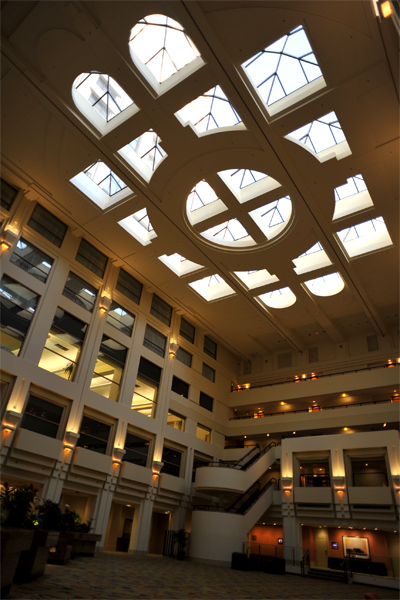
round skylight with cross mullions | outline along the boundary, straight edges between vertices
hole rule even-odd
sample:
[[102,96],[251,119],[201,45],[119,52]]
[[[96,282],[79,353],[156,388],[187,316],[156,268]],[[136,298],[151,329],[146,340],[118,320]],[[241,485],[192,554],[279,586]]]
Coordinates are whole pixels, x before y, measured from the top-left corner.
[[197,233],[208,241],[219,245],[238,249],[256,246],[267,242],[281,233],[287,228],[292,214],[292,200],[285,193],[279,182],[266,174],[255,170],[245,169],[227,169],[200,181],[194,186],[187,197],[186,206],[188,220]]

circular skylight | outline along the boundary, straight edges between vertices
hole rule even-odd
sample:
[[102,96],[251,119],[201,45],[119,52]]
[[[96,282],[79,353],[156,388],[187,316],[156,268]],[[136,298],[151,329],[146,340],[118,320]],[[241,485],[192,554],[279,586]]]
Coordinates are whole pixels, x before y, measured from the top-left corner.
[[217,182],[213,177],[212,184],[206,179],[197,182],[188,195],[186,203],[186,211],[189,222],[200,236],[217,245],[240,249],[264,244],[281,233],[288,226],[292,212],[292,202],[289,196],[285,196],[283,190],[280,195],[281,184],[266,174],[255,170],[236,168],[218,172],[219,178]]

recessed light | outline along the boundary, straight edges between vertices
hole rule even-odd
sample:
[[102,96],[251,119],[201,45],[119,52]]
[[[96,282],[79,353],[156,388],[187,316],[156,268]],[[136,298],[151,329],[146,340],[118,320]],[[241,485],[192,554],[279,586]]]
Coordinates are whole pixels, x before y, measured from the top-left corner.
[[387,424],[385,423],[384,422],[383,427],[386,427]]
[[293,431],[293,434],[296,434],[296,431]]

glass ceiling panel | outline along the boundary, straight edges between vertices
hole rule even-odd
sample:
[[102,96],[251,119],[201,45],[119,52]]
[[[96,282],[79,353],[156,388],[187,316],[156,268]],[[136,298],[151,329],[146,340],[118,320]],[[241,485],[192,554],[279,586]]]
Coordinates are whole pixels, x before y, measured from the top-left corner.
[[378,232],[386,232],[387,230],[383,217],[378,217],[378,218],[367,221],[343,230],[338,233],[339,239],[344,243],[351,241],[358,238],[365,237],[371,237],[375,236]]
[[293,293],[289,287],[284,287],[261,295],[257,297],[262,302],[268,306],[272,308],[279,308],[279,309],[288,307],[292,305],[296,302],[296,297]]
[[162,159],[166,154],[160,144],[161,140],[154,130],[150,129],[128,144],[128,147],[141,158],[150,170],[154,172]]
[[348,197],[359,193],[365,191],[367,191],[367,187],[362,176],[359,174],[347,179],[347,183],[334,189],[336,202],[344,199]]
[[338,271],[312,280],[306,281],[305,284],[309,290],[311,292],[315,295],[320,296],[331,296],[336,294],[343,290],[344,286],[344,282]]
[[187,199],[187,208],[189,212],[191,212],[196,210],[219,199],[219,198],[209,184],[205,180],[201,180],[203,181],[198,182],[191,191]]
[[322,245],[318,242],[316,244],[311,247],[305,252],[303,254],[299,255],[299,258],[302,257],[310,255],[310,254],[318,252],[323,251]]
[[199,56],[197,48],[178,22],[164,15],[157,14],[147,16],[139,21],[132,29],[129,44],[131,49],[143,64],[147,66],[150,71],[159,83],[163,82]]
[[393,244],[385,223],[383,217],[376,218],[336,232],[339,238],[343,244],[346,251],[350,257],[354,257],[389,246]]
[[242,189],[264,178],[268,177],[268,175],[254,170],[246,169],[229,169],[221,172],[229,176],[233,187],[238,189]]
[[148,209],[144,208],[143,209],[139,211],[132,215],[133,218],[148,232],[149,232],[153,231],[153,227],[151,223],[147,214],[147,210]]
[[110,197],[128,186],[102,161],[98,160],[82,172],[95,183]]
[[335,113],[332,112],[307,124],[292,132],[286,137],[293,137],[312,151],[313,153],[318,154],[331,147],[337,145],[347,140],[345,136]]
[[282,228],[275,227],[277,226],[286,224],[290,217],[292,209],[292,203],[290,197],[286,196],[249,212],[250,217],[254,220],[266,236],[269,239],[281,231]]
[[300,26],[278,40],[245,62],[242,66],[265,103],[267,107],[291,94],[315,80],[322,77],[322,73],[303,27]]
[[198,134],[218,128],[225,127],[234,126],[241,123],[241,119],[222,90],[220,86],[217,85],[178,111],[175,115],[184,125],[190,123]]
[[206,236],[224,240],[234,242],[249,236],[248,232],[246,230],[240,222],[236,219],[232,219],[211,228],[201,233]]
[[74,81],[73,86],[90,104],[103,118],[107,122],[133,104],[132,100],[113,78],[106,74],[94,72],[85,72],[78,76]]

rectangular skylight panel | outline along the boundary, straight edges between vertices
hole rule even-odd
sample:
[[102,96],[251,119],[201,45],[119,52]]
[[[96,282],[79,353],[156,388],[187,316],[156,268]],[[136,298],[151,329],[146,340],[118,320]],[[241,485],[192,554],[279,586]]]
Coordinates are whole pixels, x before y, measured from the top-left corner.
[[348,179],[346,184],[339,186],[335,189],[335,200],[337,201],[342,200],[348,197],[367,190],[363,177],[361,175],[357,175]]

